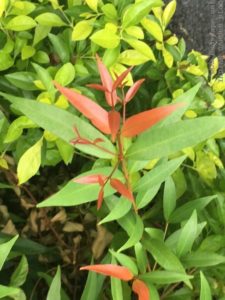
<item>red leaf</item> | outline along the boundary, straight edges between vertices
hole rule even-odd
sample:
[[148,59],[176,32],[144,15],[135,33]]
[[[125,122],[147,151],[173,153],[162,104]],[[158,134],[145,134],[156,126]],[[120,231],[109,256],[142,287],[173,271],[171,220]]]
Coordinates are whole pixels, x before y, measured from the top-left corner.
[[120,128],[120,113],[116,111],[110,111],[108,114],[110,130],[111,130],[112,140],[114,142],[116,138],[118,132]]
[[94,184],[99,183],[101,186],[101,181],[99,180],[103,180],[104,181],[107,177],[105,175],[97,174],[92,174],[94,175],[89,175],[73,179],[74,182],[82,184]]
[[132,290],[138,295],[138,299],[141,300],[150,300],[150,293],[149,289],[146,284],[143,281],[136,279],[133,282],[132,286]]
[[126,94],[125,99],[124,98],[125,103],[129,102],[135,95],[144,81],[145,81],[145,79],[141,79],[137,81],[133,84],[134,85],[130,87]]
[[99,56],[96,54],[97,63],[103,87],[109,92],[105,92],[105,94],[106,100],[109,105],[114,107],[114,106],[117,102],[117,95],[115,89],[113,92],[113,81],[111,76],[106,67],[102,62]]
[[112,178],[111,180],[110,178],[110,183],[113,188],[119,193],[123,196],[130,200],[133,204],[134,202],[134,198],[132,193],[126,186],[126,185],[119,180],[114,178]]
[[122,129],[122,135],[125,137],[132,137],[139,134],[148,129],[171,114],[173,112],[179,107],[185,105],[182,103],[176,103],[178,104],[169,105],[156,108],[137,114],[131,117],[126,120]]
[[67,88],[63,87],[57,83],[55,81],[54,83],[56,87],[70,102],[70,103],[92,122],[98,129],[107,134],[110,134],[111,132],[109,125],[108,114],[109,113],[96,103],[87,97],[80,94]]
[[103,86],[98,84],[87,84],[86,86],[94,89],[106,92],[109,92],[106,87]]
[[104,264],[100,265],[91,265],[79,268],[81,269],[79,270],[87,270],[96,272],[107,276],[111,276],[122,280],[124,281],[128,281],[133,279],[134,275],[132,273],[128,268],[121,266],[109,264]]
[[119,75],[115,81],[114,80],[113,86],[113,90],[114,90],[121,85],[124,80],[130,72],[131,71],[133,67],[131,67],[129,68]]
[[104,196],[104,187],[102,187],[99,192],[98,196],[97,205],[97,210],[99,210],[101,208]]

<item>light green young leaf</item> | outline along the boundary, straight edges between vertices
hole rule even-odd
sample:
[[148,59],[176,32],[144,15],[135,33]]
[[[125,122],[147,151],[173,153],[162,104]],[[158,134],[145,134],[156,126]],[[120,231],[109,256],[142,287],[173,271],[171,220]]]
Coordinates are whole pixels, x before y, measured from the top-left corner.
[[176,6],[177,4],[176,0],[172,0],[166,7],[164,10],[162,20],[163,18],[163,22],[165,28],[168,25],[176,10]]
[[37,16],[35,19],[39,24],[43,26],[56,27],[61,27],[66,25],[66,23],[57,15],[53,13],[47,12],[45,13],[43,13]]
[[[112,300],[119,300],[123,299],[123,295],[122,284],[121,280],[113,277],[111,277],[111,288]],[[111,263],[115,265],[116,264],[116,260],[113,256],[111,262]]]
[[177,245],[176,250],[176,252],[179,258],[180,257],[186,255],[190,250],[191,252],[192,247],[197,235],[198,224],[197,221],[197,215],[196,210],[194,210],[191,216],[181,230]]
[[166,285],[189,280],[193,278],[193,276],[187,275],[182,273],[170,271],[152,271],[152,272],[144,274],[139,276],[140,279],[150,283],[153,283],[161,285],[161,284]]
[[94,33],[90,38],[94,43],[104,48],[112,49],[117,47],[119,45],[120,41],[120,37],[115,33],[111,32],[107,29],[103,29]]
[[63,86],[67,86],[69,84],[74,80],[75,76],[75,69],[73,65],[69,62],[65,64],[57,71],[57,72],[55,76],[54,80]]
[[70,145],[63,140],[61,139],[57,139],[55,143],[56,143],[57,147],[62,158],[65,164],[67,165],[72,162],[74,151],[74,147],[71,145]]
[[12,3],[12,11],[11,9],[10,14],[14,15],[27,15],[34,11],[36,7],[35,4],[32,3],[28,1],[16,1]]
[[2,0],[0,3],[0,16],[1,18],[7,6],[8,1],[6,0]]
[[151,8],[160,6],[162,5],[162,1],[160,0],[145,0],[138,2],[139,3],[132,4],[127,8],[123,16],[122,23],[122,27],[125,28],[129,27],[130,26],[138,24],[146,15],[150,12]]
[[118,62],[125,65],[132,66],[139,65],[144,63],[150,60],[149,59],[149,58],[138,51],[136,50],[124,50],[120,55],[118,59]]
[[122,253],[119,253],[112,250],[109,250],[109,251],[117,260],[121,265],[126,267],[135,275],[139,274],[138,273],[138,269],[134,260],[129,256]]
[[145,30],[153,36],[157,41],[162,42],[163,40],[163,34],[162,30],[160,26],[157,22],[147,18],[144,18],[141,22],[141,23]]
[[135,245],[141,238],[143,234],[144,229],[144,225],[142,220],[137,214],[136,217],[136,221],[135,225],[133,229],[133,233],[132,233],[127,241],[118,251],[119,252],[121,252]]
[[154,61],[155,62],[156,60],[153,52],[151,48],[144,42],[137,40],[139,39],[131,38],[126,38],[125,41],[132,47],[139,52],[145,56],[150,60]]
[[127,34],[137,39],[144,39],[144,33],[141,27],[137,26],[131,26],[125,29],[125,30]]
[[106,4],[101,6],[101,9],[106,17],[112,20],[113,20],[117,19],[118,15],[117,16],[117,11],[114,5],[110,3],[108,3]]
[[136,259],[137,261],[137,265],[140,272],[141,273],[145,273],[146,271],[146,270],[148,263],[146,252],[146,250],[145,250],[140,242],[138,242],[135,246],[134,248],[135,252]]
[[10,20],[6,25],[6,29],[14,31],[23,31],[28,30],[33,28],[38,24],[35,21],[35,20],[28,16],[22,15],[18,16],[17,16]]
[[93,10],[97,12],[98,0],[85,0],[85,1],[89,7]]
[[51,284],[47,295],[47,299],[45,300],[61,300],[61,270],[59,266],[58,265],[57,271],[53,279]]
[[10,279],[10,286],[16,287],[20,287],[21,286],[25,283],[28,273],[28,262],[25,256],[22,256],[22,257],[19,264],[13,273]]
[[33,46],[34,46],[40,42],[42,40],[47,37],[50,31],[51,31],[51,27],[49,26],[43,26],[39,24],[38,24],[35,29],[34,37],[33,42]]
[[[4,298],[8,296],[9,297],[15,298],[19,293],[20,295],[20,289],[13,287],[6,286],[0,285],[0,299]],[[24,300],[24,298],[19,298],[22,300]]]
[[84,20],[79,22],[74,26],[72,34],[72,40],[75,41],[85,40],[91,33],[93,29],[92,22],[91,22],[87,20]]
[[176,206],[176,197],[177,199],[176,192],[176,187],[172,177],[171,176],[166,179],[165,184],[163,198],[163,207],[164,217],[167,223],[171,214],[174,210]]
[[0,245],[0,270],[1,270],[11,250],[13,246],[18,238],[18,235],[17,235],[7,242],[4,243]]
[[152,128],[145,133],[141,134],[134,143],[128,150],[127,155],[126,153],[127,158],[134,160],[150,160],[156,158],[160,158],[174,153],[188,147],[193,146],[203,141],[217,133],[221,130],[225,128],[225,117],[217,117],[211,116],[209,117],[203,117],[191,120],[180,121],[160,128]]
[[28,45],[26,45],[22,48],[21,53],[21,59],[24,60],[28,59],[33,56],[34,56],[34,55],[36,51],[37,50],[33,47]]
[[38,141],[22,155],[18,163],[17,170],[17,174],[19,182],[20,185],[24,183],[37,173],[41,164],[41,150],[42,146],[43,138],[42,138]]
[[162,52],[164,60],[165,63],[168,68],[172,68],[174,60],[174,59],[171,53],[164,47],[162,48]]
[[200,272],[201,288],[200,296],[200,300],[212,300],[212,296],[210,287],[208,282],[203,273],[204,272]]
[[10,54],[3,51],[0,51],[0,71],[3,71],[8,69],[13,66],[14,62],[13,58],[10,55]]

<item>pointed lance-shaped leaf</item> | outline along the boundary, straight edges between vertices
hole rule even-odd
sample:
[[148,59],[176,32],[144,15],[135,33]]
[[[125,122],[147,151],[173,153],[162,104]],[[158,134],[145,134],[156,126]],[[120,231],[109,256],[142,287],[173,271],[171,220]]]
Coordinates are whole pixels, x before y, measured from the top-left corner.
[[86,86],[97,90],[105,92],[109,92],[106,87],[102,86],[104,85],[96,84],[87,84]]
[[98,195],[97,206],[97,210],[99,210],[101,208],[104,196],[104,186],[102,186],[100,190]]
[[115,178],[111,178],[110,181],[110,185],[120,194],[126,198],[130,201],[131,201],[134,206],[134,207],[136,211],[136,206],[132,192],[132,191],[129,190],[126,185],[119,180]]
[[182,103],[176,103],[178,104],[174,104],[160,107],[149,110],[135,115],[131,117],[126,120],[122,129],[122,136],[127,137],[134,137],[134,136],[139,134],[148,129],[171,114],[172,113],[179,107],[185,105]]
[[116,111],[110,111],[108,114],[109,120],[109,124],[111,132],[112,137],[112,141],[114,142],[116,138],[118,132],[120,128],[120,113]]
[[122,84],[124,80],[130,72],[131,71],[133,67],[129,67],[129,68],[120,74],[116,79],[113,84],[113,90],[114,90],[120,86],[122,85],[120,84]]
[[96,103],[87,97],[80,94],[68,88],[63,87],[56,82],[54,82],[54,83],[56,87],[70,102],[70,103],[92,122],[96,127],[104,133],[109,134],[111,133],[110,126],[109,128],[108,112]]
[[121,266],[110,264],[103,264],[101,265],[91,265],[79,268],[81,269],[79,270],[87,270],[96,272],[102,274],[106,276],[111,276],[117,278],[121,280],[126,281],[132,280],[134,276],[130,270],[128,268]]
[[149,289],[146,284],[142,281],[138,279],[135,279],[133,282],[132,286],[132,290],[138,295],[138,299],[141,300],[150,300],[150,293]]
[[99,174],[92,174],[94,175],[89,175],[73,179],[74,182],[82,184],[97,184],[97,183],[101,185],[102,185],[101,183],[105,181],[107,177],[105,175]]
[[132,101],[132,99],[138,91],[140,87],[145,80],[146,79],[141,79],[137,81],[133,84],[134,85],[130,87],[126,94],[125,99],[124,98],[125,103],[128,103],[131,99]]
[[111,76],[106,67],[102,62],[99,56],[96,53],[97,64],[101,79],[103,87],[106,88],[107,91],[105,93],[106,100],[108,104],[109,105],[114,107],[118,100],[117,97],[116,90],[113,90],[113,81]]

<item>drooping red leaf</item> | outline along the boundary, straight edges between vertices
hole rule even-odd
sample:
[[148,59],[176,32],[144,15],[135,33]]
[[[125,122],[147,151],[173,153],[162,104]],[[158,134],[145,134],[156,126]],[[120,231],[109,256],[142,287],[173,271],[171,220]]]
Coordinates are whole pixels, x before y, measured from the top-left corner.
[[98,55],[96,53],[97,64],[101,79],[103,87],[107,90],[105,93],[106,100],[108,104],[109,105],[113,107],[114,107],[118,100],[117,97],[116,90],[113,90],[113,81],[111,76],[106,67],[103,63]]
[[126,120],[122,129],[122,135],[125,137],[134,137],[134,136],[139,134],[148,129],[171,114],[172,113],[179,107],[185,105],[182,103],[176,103],[178,104],[174,104],[160,107],[145,111],[141,113],[135,115],[131,117]]
[[132,280],[134,276],[130,270],[128,268],[121,266],[109,264],[103,264],[101,265],[91,265],[79,268],[81,269],[79,270],[87,270],[96,272],[102,274],[106,276],[111,276],[117,278],[121,280],[126,281]]
[[130,72],[131,71],[133,67],[131,67],[129,68],[120,74],[116,79],[113,84],[113,90],[114,90],[119,87]]
[[132,286],[132,290],[138,295],[138,299],[141,300],[150,300],[150,293],[149,289],[146,284],[142,281],[138,279],[135,279],[133,282]]
[[70,103],[92,122],[98,129],[107,134],[111,133],[109,125],[108,114],[109,113],[96,103],[87,97],[80,94],[68,88],[63,87],[57,83],[53,82],[58,90],[68,99]]
[[126,94],[125,99],[124,98],[125,103],[128,103],[135,95],[138,91],[140,87],[145,80],[146,79],[141,79],[137,81],[133,84],[134,85],[130,87]]
[[93,174],[89,175],[73,179],[74,182],[82,184],[94,184],[99,183],[101,186],[101,182],[105,180],[106,180],[107,177],[105,175],[99,174]]
[[129,190],[126,185],[119,180],[115,178],[111,178],[110,181],[110,185],[119,193],[123,196],[130,200],[133,204],[134,202],[134,198],[132,193],[133,192]]
[[102,186],[100,190],[98,195],[97,206],[97,210],[99,210],[101,208],[104,196],[104,187]]
[[120,113],[116,111],[110,111],[108,114],[110,130],[111,130],[112,140],[114,142],[116,138],[118,132],[120,128]]
[[105,92],[109,92],[106,87],[103,86],[99,84],[87,84],[86,86],[91,88]]

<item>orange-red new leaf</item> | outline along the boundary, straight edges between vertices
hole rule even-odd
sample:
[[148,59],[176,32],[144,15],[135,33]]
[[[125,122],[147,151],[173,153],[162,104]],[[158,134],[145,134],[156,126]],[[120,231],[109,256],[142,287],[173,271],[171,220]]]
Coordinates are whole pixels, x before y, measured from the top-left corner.
[[105,93],[106,100],[108,104],[109,105],[113,107],[114,107],[117,102],[117,95],[115,90],[113,90],[113,81],[111,76],[106,67],[102,62],[99,56],[96,53],[97,64],[101,79],[103,87],[107,90]]
[[77,109],[85,116],[100,130],[104,133],[109,134],[111,133],[110,126],[109,128],[108,112],[96,103],[87,97],[76,92],[68,88],[63,87],[57,83],[55,81],[54,83],[56,87],[69,101],[73,106]]
[[87,84],[86,86],[100,91],[109,92],[106,88],[106,87],[103,86],[99,84]]
[[140,87],[145,80],[146,79],[141,79],[137,81],[133,84],[134,85],[130,87],[126,94],[125,99],[124,98],[125,103],[128,103],[131,99],[132,101],[132,99],[138,91]]
[[113,84],[113,90],[114,90],[120,86],[123,82],[124,80],[130,72],[131,71],[133,67],[130,67],[117,77]]
[[132,290],[138,295],[138,299],[141,300],[150,300],[150,294],[149,289],[146,284],[142,281],[138,279],[135,279],[133,282],[132,286]]
[[81,269],[79,270],[87,270],[96,272],[102,274],[106,276],[111,276],[117,278],[121,280],[126,281],[132,280],[134,276],[130,270],[128,268],[121,266],[109,264],[103,264],[101,265],[91,265],[79,268]]
[[82,184],[97,184],[97,183],[101,185],[102,181],[105,181],[107,177],[105,175],[99,174],[91,174],[93,175],[89,175],[73,179],[74,182]]
[[116,111],[110,111],[108,114],[109,120],[109,124],[111,132],[112,137],[112,141],[114,142],[116,138],[118,132],[120,128],[120,113]]
[[101,208],[104,196],[104,187],[101,187],[101,188],[98,195],[97,206],[97,210],[99,210]]
[[143,132],[151,127],[168,116],[172,113],[179,107],[185,105],[182,103],[176,103],[178,104],[174,104],[160,107],[145,111],[135,115],[131,117],[126,120],[122,129],[122,135],[125,137],[133,137]]
[[115,178],[111,178],[110,181],[110,185],[119,193],[123,196],[130,200],[134,205],[134,198],[132,192],[128,189],[126,185],[119,180]]

